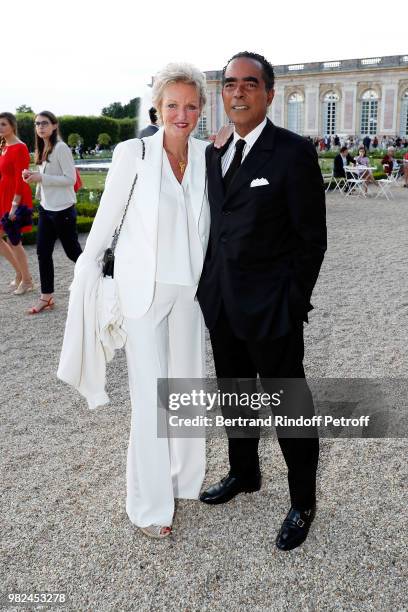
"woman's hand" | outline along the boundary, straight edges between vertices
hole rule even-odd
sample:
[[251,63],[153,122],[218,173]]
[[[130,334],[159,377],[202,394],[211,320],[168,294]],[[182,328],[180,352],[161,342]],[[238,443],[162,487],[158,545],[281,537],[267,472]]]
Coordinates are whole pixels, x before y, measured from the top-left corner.
[[34,183],[41,183],[42,181],[42,176],[40,172],[31,172],[28,170],[23,170],[22,175],[24,181],[29,184]]
[[13,200],[10,210],[9,215],[9,219],[12,221],[14,221],[16,217],[16,214],[15,214],[18,208],[19,204],[14,201]]
[[226,143],[234,131],[234,126],[232,125],[226,125],[222,126],[217,134],[216,138],[214,142],[214,146],[217,150],[218,149],[222,148]]

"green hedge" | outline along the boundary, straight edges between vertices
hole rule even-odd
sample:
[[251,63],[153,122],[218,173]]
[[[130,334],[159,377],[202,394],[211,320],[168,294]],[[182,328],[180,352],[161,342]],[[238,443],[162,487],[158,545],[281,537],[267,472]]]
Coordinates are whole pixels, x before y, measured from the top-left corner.
[[136,137],[138,132],[138,124],[137,119],[131,119],[128,118],[124,119],[115,120],[119,123],[119,141],[129,140]]
[[78,203],[76,206],[77,211],[79,216],[90,218],[94,218],[98,209],[98,205],[97,204],[89,203]]
[[[137,132],[137,119],[116,119],[104,116],[75,116],[67,115],[58,117],[61,135],[66,143],[68,140],[68,136],[72,133],[78,133],[82,138],[86,148],[95,146],[101,133],[105,133],[110,136],[112,144],[135,137]],[[21,140],[25,143],[30,151],[34,151],[35,143],[35,139],[34,124],[35,114],[29,113],[19,113],[16,115],[18,126],[18,133]]]
[[72,133],[76,133],[80,135],[86,148],[95,146],[98,140],[99,133],[105,132],[110,136],[112,143],[118,143],[120,135],[120,130],[118,121],[109,117],[97,116],[74,116],[66,115],[59,117],[59,123],[61,135],[66,143],[68,140],[68,136]]

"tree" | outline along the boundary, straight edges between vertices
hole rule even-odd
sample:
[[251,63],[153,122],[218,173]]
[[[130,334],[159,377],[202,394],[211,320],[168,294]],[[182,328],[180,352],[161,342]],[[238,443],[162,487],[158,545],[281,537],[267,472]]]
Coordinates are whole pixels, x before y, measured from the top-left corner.
[[102,134],[99,134],[97,141],[99,145],[103,147],[108,146],[111,144],[111,138],[109,134],[105,133],[100,133]]
[[124,118],[133,118],[137,117],[139,113],[140,103],[140,98],[135,98],[130,100],[128,104],[124,106],[125,113]]
[[115,118],[123,118],[123,107],[121,103],[119,102],[114,102],[108,106],[103,108],[101,114],[108,117]]
[[139,110],[140,102],[140,98],[134,98],[124,105],[120,102],[116,102],[112,103],[108,106],[103,108],[101,115],[117,119],[129,118],[133,118],[137,117]]
[[18,127],[18,135],[21,140],[26,144],[29,149],[29,151],[33,151],[35,147],[34,114],[28,113],[17,113],[16,115]]
[[81,136],[77,133],[70,133],[68,137],[68,145],[71,147],[75,147],[81,143],[83,142],[83,140]]
[[16,113],[31,113],[33,114],[34,112],[31,107],[24,104],[16,108]]

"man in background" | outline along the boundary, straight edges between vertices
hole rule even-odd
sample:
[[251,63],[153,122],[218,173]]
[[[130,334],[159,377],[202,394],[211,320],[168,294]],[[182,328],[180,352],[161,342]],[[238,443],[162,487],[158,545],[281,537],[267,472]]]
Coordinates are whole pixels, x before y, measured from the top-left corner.
[[140,131],[139,136],[139,138],[147,137],[151,136],[157,132],[159,128],[157,124],[157,113],[156,108],[152,107],[149,110],[149,115],[151,123],[147,127]]

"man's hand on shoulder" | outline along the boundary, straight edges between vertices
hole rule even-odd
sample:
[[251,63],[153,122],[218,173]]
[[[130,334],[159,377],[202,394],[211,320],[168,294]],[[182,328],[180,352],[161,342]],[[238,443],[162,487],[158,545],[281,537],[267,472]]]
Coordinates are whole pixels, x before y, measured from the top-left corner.
[[217,149],[221,149],[227,142],[233,133],[234,131],[234,126],[232,125],[225,125],[220,128],[220,129],[217,134],[214,143],[214,147]]

